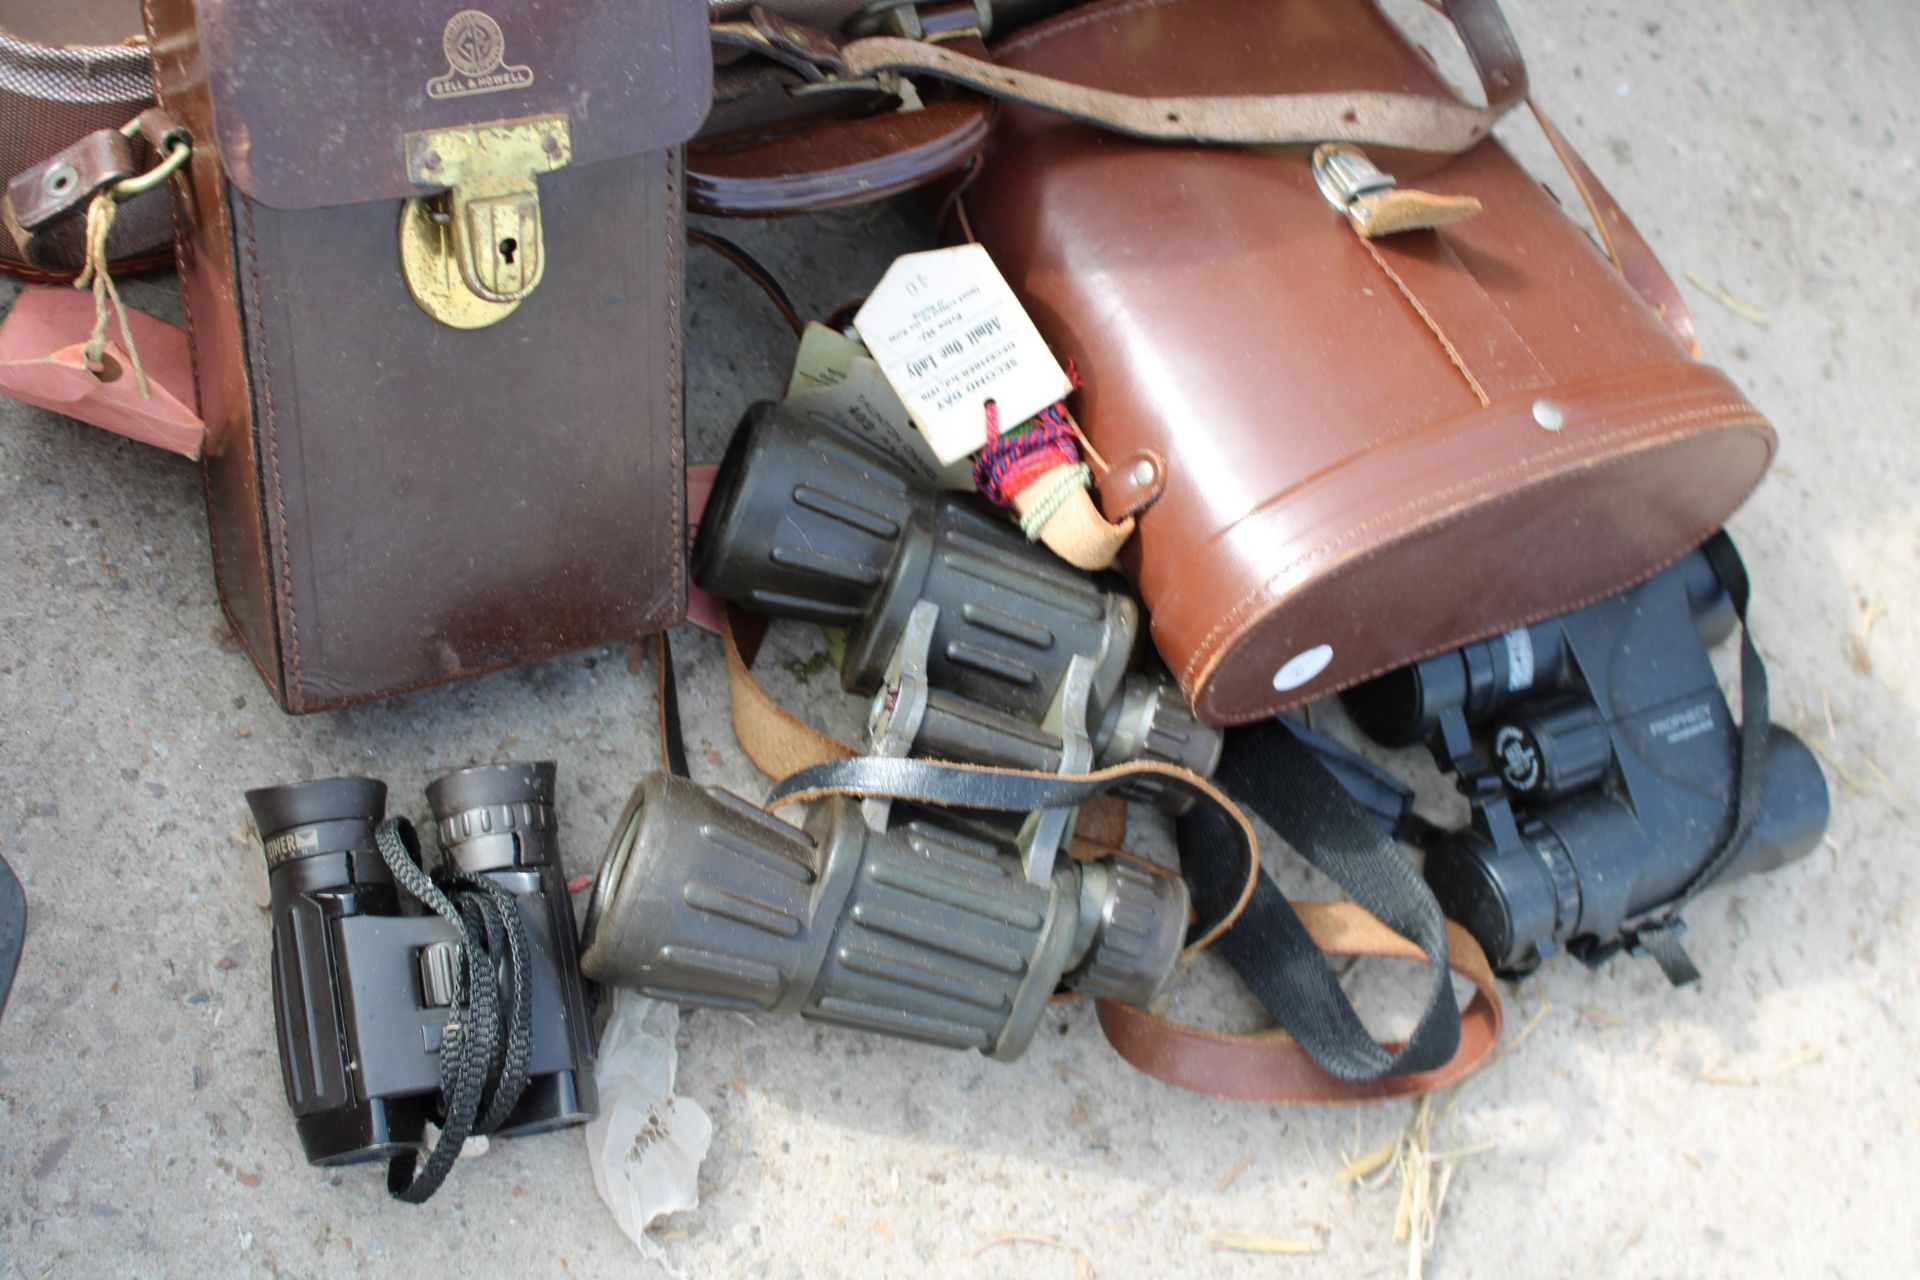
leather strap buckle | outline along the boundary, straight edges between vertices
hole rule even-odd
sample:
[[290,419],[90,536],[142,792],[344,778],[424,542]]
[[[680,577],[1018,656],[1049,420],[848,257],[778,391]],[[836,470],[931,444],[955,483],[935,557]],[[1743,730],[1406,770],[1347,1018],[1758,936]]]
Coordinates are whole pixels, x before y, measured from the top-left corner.
[[1359,147],[1337,143],[1326,143],[1316,148],[1311,159],[1312,174],[1321,193],[1340,212],[1347,213],[1365,196],[1393,189],[1397,185],[1395,178],[1379,169]]
[[143,136],[161,156],[160,162],[146,172],[125,177],[114,183],[111,188],[115,201],[125,201],[162,185],[187,163],[192,154],[191,140],[185,130],[159,109],[148,109],[120,129],[121,136],[129,140],[135,136]]
[[1481,202],[1471,197],[1441,195],[1413,188],[1399,188],[1393,175],[1381,171],[1361,149],[1347,143],[1323,143],[1312,153],[1311,168],[1317,186],[1330,203],[1346,216],[1357,235],[1368,240],[1412,230],[1431,230],[1481,213]]
[[[158,135],[143,127],[149,115],[167,119],[152,109],[117,129],[99,129],[10,180],[0,207],[0,217],[26,262],[46,267],[77,247],[73,243],[55,244],[54,240],[74,238],[60,230],[85,212],[97,196],[106,193],[118,204],[162,185],[192,154],[186,134],[176,128]],[[133,138],[144,134],[161,160],[149,170],[139,173],[134,160]]]

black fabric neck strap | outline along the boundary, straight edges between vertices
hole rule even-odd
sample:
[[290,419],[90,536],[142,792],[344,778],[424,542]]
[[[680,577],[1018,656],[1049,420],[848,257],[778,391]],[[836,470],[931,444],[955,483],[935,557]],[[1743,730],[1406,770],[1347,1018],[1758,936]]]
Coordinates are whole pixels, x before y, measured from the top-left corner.
[[[1450,980],[1445,921],[1436,899],[1409,859],[1311,751],[1297,739],[1285,721],[1273,720],[1230,731],[1217,778],[1226,791],[1265,821],[1287,843],[1390,928],[1415,944],[1427,956],[1430,982],[1427,1001],[1413,1033],[1397,1053],[1390,1053],[1367,1031],[1327,961],[1276,884],[1264,873],[1246,910],[1215,946],[1270,1013],[1331,1075],[1354,1083],[1441,1067],[1454,1056],[1460,1039],[1459,1012]],[[1230,887],[1219,814],[1197,807],[1179,821],[1178,838],[1182,869],[1202,919]]]
[[667,772],[677,777],[690,777],[679,705],[677,681],[669,638],[665,631],[655,632],[657,669],[656,704],[658,719],[657,726],[663,765]]
[[1680,941],[1686,925],[1680,913],[1735,862],[1744,848],[1760,813],[1765,793],[1770,715],[1768,677],[1748,624],[1750,582],[1743,563],[1730,537],[1722,530],[1704,545],[1703,551],[1726,590],[1739,619],[1741,631],[1741,716],[1734,810],[1726,836],[1677,897],[1641,924],[1623,930],[1620,942],[1575,951],[1592,966],[1603,962],[1622,948],[1651,955],[1672,984],[1679,987],[1696,981],[1702,976]]

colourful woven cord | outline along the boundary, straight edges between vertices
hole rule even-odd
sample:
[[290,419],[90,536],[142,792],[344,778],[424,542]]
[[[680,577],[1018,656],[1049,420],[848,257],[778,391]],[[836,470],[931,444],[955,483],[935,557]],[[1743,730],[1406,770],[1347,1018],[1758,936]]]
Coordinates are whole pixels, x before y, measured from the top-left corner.
[[1010,507],[1013,497],[1043,474],[1059,466],[1079,464],[1082,460],[1077,441],[1062,404],[1056,403],[1020,427],[1000,435],[997,431],[997,406],[988,403],[988,442],[974,458],[974,481],[976,489],[997,505]]

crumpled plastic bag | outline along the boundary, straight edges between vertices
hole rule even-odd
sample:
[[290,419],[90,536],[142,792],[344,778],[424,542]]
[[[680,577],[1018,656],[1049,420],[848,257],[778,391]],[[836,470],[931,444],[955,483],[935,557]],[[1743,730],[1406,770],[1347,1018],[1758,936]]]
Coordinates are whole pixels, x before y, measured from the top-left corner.
[[698,1206],[698,1170],[711,1144],[714,1124],[696,1101],[675,1095],[677,1007],[616,988],[594,1069],[599,1096],[598,1114],[583,1127],[595,1186],[621,1228],[648,1258],[677,1274],[665,1250],[645,1232],[658,1217]]

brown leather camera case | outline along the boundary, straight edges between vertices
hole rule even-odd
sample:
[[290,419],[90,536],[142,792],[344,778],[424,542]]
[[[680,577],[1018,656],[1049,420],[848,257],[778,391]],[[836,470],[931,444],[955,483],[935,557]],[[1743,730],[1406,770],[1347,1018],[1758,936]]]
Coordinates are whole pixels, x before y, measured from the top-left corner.
[[[313,712],[663,628],[684,615],[680,147],[706,112],[711,60],[703,0],[601,0],[571,5],[489,0],[485,11],[423,0],[148,0],[146,8],[160,107],[192,135],[193,161],[173,189],[182,294],[209,443],[204,463],[217,581],[229,619],[276,697],[291,712]],[[398,250],[404,200],[443,196],[451,184],[413,181],[414,175],[515,130],[544,149],[517,176],[538,188],[535,221],[522,203],[492,216],[499,247],[484,247],[483,281],[536,279],[514,310],[486,328],[452,328],[416,304]]]
[[[1485,212],[1458,224],[1363,241],[1316,187],[1305,148],[1233,149],[1139,143],[1030,109],[1005,107],[969,205],[974,226],[1060,357],[1073,357],[1087,382],[1075,409],[1091,442],[1110,460],[1149,450],[1168,461],[1166,483],[1122,557],[1151,615],[1153,640],[1203,718],[1216,724],[1251,721],[1450,647],[1620,591],[1690,549],[1718,528],[1760,479],[1774,450],[1774,432],[1723,374],[1698,362],[1547,192],[1492,141],[1454,157],[1366,149],[1402,186],[1479,198]],[[1142,95],[1383,90],[1447,95],[1427,59],[1367,0],[1113,0],[1035,26],[994,50],[1001,65]],[[1492,80],[1525,91],[1517,57]]]

